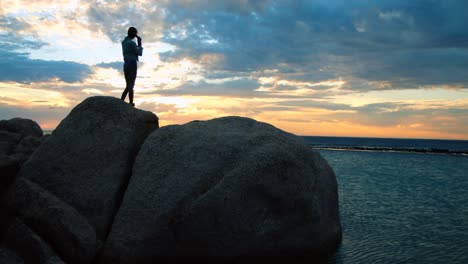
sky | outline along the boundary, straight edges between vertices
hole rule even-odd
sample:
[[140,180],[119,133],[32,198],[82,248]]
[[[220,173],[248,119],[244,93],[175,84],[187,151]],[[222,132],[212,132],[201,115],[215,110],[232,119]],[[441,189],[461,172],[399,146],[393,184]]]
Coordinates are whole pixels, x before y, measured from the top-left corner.
[[159,117],[161,126],[226,116],[243,116],[266,122],[286,131],[299,135],[413,138],[468,139],[468,26],[466,15],[468,0],[236,0],[229,1],[197,0],[139,0],[129,1],[107,0],[85,1],[0,0],[0,119],[19,117],[34,119],[45,130],[53,130],[75,106],[88,97],[100,95],[120,98],[125,85],[121,44],[130,26],[136,27],[143,42],[144,51],[139,63],[135,91],[135,107],[153,112]]

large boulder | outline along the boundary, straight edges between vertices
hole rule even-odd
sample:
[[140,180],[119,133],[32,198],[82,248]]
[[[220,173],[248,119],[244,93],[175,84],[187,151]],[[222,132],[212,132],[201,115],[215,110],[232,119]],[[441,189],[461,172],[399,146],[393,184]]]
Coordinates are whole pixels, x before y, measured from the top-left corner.
[[[44,240],[52,243],[58,254],[72,263],[91,263],[99,247],[99,242],[96,236],[96,231],[82,215],[74,208],[38,185],[20,176],[8,192],[5,198],[16,213],[18,218],[34,231],[40,237]],[[26,240],[32,240],[31,236],[24,236],[24,228],[18,228],[14,220],[9,226],[4,238],[6,246],[15,250],[23,259],[32,258],[38,261],[44,257],[42,251],[33,251],[33,247],[25,250],[17,244],[32,244]],[[17,237],[16,241],[10,238]]]
[[192,256],[238,256],[303,254],[310,255],[327,253],[334,249],[341,239],[341,227],[339,218],[336,179],[333,171],[326,161],[297,137],[282,131],[270,125],[239,117],[226,117],[203,122],[195,121],[187,124],[162,127],[151,134],[144,143],[136,159],[131,180],[98,263],[151,263],[157,258],[163,256],[183,257]]
[[158,118],[153,113],[137,109],[119,99],[99,96],[89,98],[77,105],[22,167],[15,181],[6,194],[5,203],[22,221],[52,246],[67,263],[90,263],[99,249],[100,242],[105,240],[128,183],[135,157],[147,135],[158,128]]
[[36,233],[27,226],[19,219],[14,219],[4,239],[4,243],[13,251],[18,253],[18,255],[22,256],[25,262],[28,263],[41,264],[64,263],[50,247],[47,243],[42,240]]
[[17,256],[15,253],[8,249],[3,247],[0,247],[0,263],[15,264],[23,264],[25,263],[24,260]]
[[42,142],[44,138],[42,129],[40,127],[34,120],[19,118],[14,118],[9,120],[0,120],[0,196],[7,188],[16,175],[20,168],[29,158],[32,154]]
[[0,197],[9,186],[19,170],[21,166],[20,162],[12,157],[8,155],[4,155],[0,154]]

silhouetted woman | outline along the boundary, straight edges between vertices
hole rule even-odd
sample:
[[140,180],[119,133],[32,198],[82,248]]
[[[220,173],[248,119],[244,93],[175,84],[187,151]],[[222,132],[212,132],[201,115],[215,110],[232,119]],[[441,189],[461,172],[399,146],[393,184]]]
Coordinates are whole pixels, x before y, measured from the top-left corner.
[[[127,36],[122,42],[122,49],[124,60],[124,72],[126,83],[126,87],[121,97],[122,100],[125,100],[127,93],[129,94],[129,100],[130,104],[134,106],[133,98],[134,96],[134,86],[137,74],[137,68],[138,56],[142,56],[142,52],[143,50],[141,38],[138,36],[138,32],[136,28],[130,27],[128,30]],[[136,37],[137,39],[138,45],[132,40]]]

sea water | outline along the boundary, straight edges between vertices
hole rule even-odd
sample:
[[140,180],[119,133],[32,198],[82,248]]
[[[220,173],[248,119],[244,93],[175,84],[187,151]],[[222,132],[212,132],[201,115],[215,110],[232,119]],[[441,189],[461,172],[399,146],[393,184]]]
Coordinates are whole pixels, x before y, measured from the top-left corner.
[[[340,213],[343,232],[343,240],[337,251],[326,263],[468,263],[468,155],[414,152],[410,149],[432,148],[450,150],[456,150],[460,153],[468,152],[468,141],[395,140],[381,139],[304,137],[311,147],[316,148],[329,163],[335,172],[338,184]],[[364,145],[376,150],[362,151]],[[347,148],[338,148],[346,144]],[[399,151],[386,151],[396,149]]]

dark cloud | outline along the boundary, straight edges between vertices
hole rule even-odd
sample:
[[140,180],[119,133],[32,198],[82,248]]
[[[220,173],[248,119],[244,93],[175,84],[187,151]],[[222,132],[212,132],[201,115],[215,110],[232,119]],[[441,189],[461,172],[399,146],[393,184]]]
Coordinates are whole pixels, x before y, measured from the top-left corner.
[[267,112],[271,111],[275,112],[276,111],[280,112],[287,111],[294,111],[298,109],[296,107],[286,106],[270,106],[268,107],[262,107],[258,109],[262,111],[263,112]]
[[[205,54],[217,54],[221,59],[208,66],[211,70],[234,71],[239,73],[272,69],[277,69],[276,74],[291,80],[317,81],[340,77],[349,78],[357,78],[372,82],[390,82],[386,89],[413,88],[446,84],[468,87],[467,71],[468,64],[464,63],[468,58],[468,27],[466,27],[465,10],[468,10],[468,2],[451,0],[447,1],[398,0],[392,1],[305,1],[259,1],[244,1],[234,4],[229,1],[199,1],[191,5],[186,5],[184,1],[173,1],[167,6],[166,25],[163,36],[163,40],[176,46],[176,50],[163,54],[163,60],[176,60],[182,58],[190,58],[201,61]],[[362,86],[357,83],[347,88],[362,91]]]
[[[451,48],[445,49],[424,49],[389,52],[385,54],[380,54],[377,62],[376,54],[370,55],[363,55],[360,59],[369,63],[366,64],[359,63],[355,66],[355,75],[360,78],[373,81],[383,81],[387,80],[391,81],[392,88],[412,88],[427,85],[427,86],[449,84],[459,86],[468,87],[468,76],[466,73],[468,69],[468,49]],[[375,67],[368,67],[372,65]]]
[[95,66],[105,68],[110,68],[115,69],[121,71],[123,68],[123,62],[119,61],[116,62],[102,63],[100,63],[95,65]]
[[0,57],[4,58],[0,63],[0,81],[30,82],[43,81],[47,81],[56,78],[69,83],[81,81],[92,73],[92,71],[90,67],[84,64],[66,61],[50,61],[30,59],[26,53],[21,53],[6,51],[0,47]]
[[337,112],[330,114],[330,118],[358,124],[382,127],[391,127],[398,126],[409,127],[414,124],[420,124],[429,129],[434,131],[450,133],[466,134],[466,128],[468,125],[468,117],[466,114],[466,108],[460,108],[434,104],[416,108],[409,104],[396,102],[370,104],[351,108],[355,111],[349,112]]
[[38,49],[46,45],[46,43],[42,41],[38,40],[31,40],[25,39],[25,38],[12,33],[9,33],[5,34],[0,34],[0,44],[2,49],[7,51],[10,50],[34,49]]
[[255,91],[260,85],[258,81],[254,79],[242,78],[240,79],[224,81],[220,83],[209,83],[203,80],[198,82],[188,82],[184,83],[176,89],[166,90],[159,90],[155,92],[162,95],[189,95],[212,96],[231,96],[242,97],[263,96],[260,92]]
[[282,101],[274,103],[278,105],[285,106],[294,107],[296,111],[297,110],[301,108],[317,108],[331,110],[335,111],[346,110],[356,110],[356,108],[350,106],[345,104],[340,104],[327,102],[316,100],[288,100],[286,101]]
[[25,30],[30,28],[30,25],[27,23],[17,18],[9,16],[4,16],[0,17],[0,27],[5,28],[3,29],[8,29],[8,31],[12,31]]
[[311,122],[311,120],[299,119],[278,119],[278,121],[292,122],[295,123],[307,123]]

